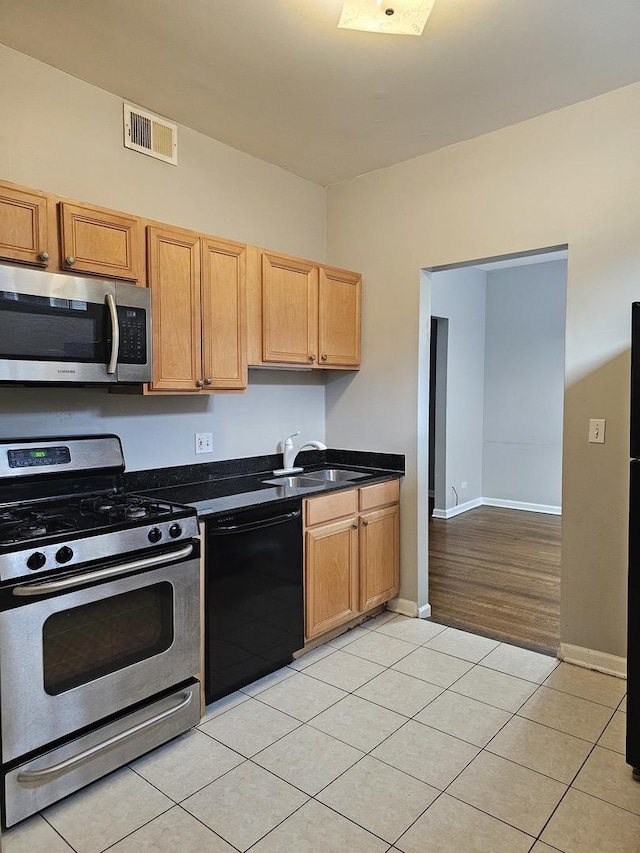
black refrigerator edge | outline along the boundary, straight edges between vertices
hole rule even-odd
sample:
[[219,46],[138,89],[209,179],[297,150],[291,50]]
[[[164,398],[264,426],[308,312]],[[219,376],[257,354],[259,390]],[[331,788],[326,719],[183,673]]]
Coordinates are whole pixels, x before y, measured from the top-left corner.
[[629,530],[628,596],[627,696],[626,762],[631,765],[634,779],[640,781],[640,579],[640,302],[633,302],[632,307],[631,382],[630,467]]

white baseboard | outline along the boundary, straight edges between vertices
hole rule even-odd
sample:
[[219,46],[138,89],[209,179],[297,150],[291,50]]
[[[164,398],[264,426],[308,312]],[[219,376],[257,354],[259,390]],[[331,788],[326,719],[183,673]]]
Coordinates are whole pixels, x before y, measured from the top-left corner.
[[478,507],[482,505],[482,498],[477,498],[472,500],[444,510],[438,509],[433,509],[432,516],[435,518],[444,519],[448,519]]
[[626,678],[627,664],[626,658],[616,656],[606,653],[570,644],[561,643],[560,650],[558,656],[561,660],[621,678]]
[[487,506],[556,515],[562,515],[562,509],[560,506],[548,505],[490,498],[481,497],[472,500],[444,510],[440,509],[434,509],[432,513],[433,517],[439,519],[448,519],[481,506]]
[[411,600],[399,598],[395,598],[386,603],[389,611],[410,617],[417,617],[423,619],[431,618],[431,605],[428,604],[418,608],[417,603]]
[[482,505],[502,508],[506,508],[524,511],[533,512],[556,515],[562,515],[562,510],[561,506],[547,505],[517,501],[505,500],[493,498],[483,498],[481,499]]
[[393,612],[410,617],[417,617],[419,614],[417,603],[411,600],[400,598],[394,598],[387,602],[387,609]]

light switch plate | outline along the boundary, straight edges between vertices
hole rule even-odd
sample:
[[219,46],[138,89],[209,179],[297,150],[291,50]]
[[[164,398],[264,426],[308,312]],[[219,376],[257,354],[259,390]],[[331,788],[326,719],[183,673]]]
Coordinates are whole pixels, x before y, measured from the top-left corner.
[[195,454],[201,454],[212,453],[213,451],[212,433],[195,433]]
[[605,433],[606,419],[590,419],[589,426],[589,443],[605,443]]

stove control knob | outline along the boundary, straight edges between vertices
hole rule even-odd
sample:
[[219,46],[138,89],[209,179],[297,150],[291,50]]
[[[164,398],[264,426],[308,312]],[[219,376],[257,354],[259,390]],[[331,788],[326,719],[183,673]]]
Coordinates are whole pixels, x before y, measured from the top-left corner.
[[27,560],[27,565],[30,570],[36,570],[40,569],[45,565],[46,561],[46,557],[43,553],[39,552],[35,552],[29,556]]
[[169,535],[173,538],[179,537],[182,533],[182,528],[180,524],[175,523],[170,526],[169,531]]
[[162,537],[162,532],[159,528],[155,527],[148,531],[148,538],[150,542],[155,543],[159,542]]
[[56,561],[60,563],[66,563],[70,561],[73,556],[73,550],[65,545],[56,552]]

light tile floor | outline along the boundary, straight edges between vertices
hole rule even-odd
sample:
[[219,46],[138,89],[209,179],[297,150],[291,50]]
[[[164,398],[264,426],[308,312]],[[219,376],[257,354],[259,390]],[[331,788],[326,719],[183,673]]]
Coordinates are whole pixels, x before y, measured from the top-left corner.
[[388,612],[299,659],[291,665],[210,706],[199,727],[3,834],[3,853],[151,853],[335,853],[585,853],[638,853],[640,849],[640,790],[624,760],[625,682],[430,622],[407,619]]

